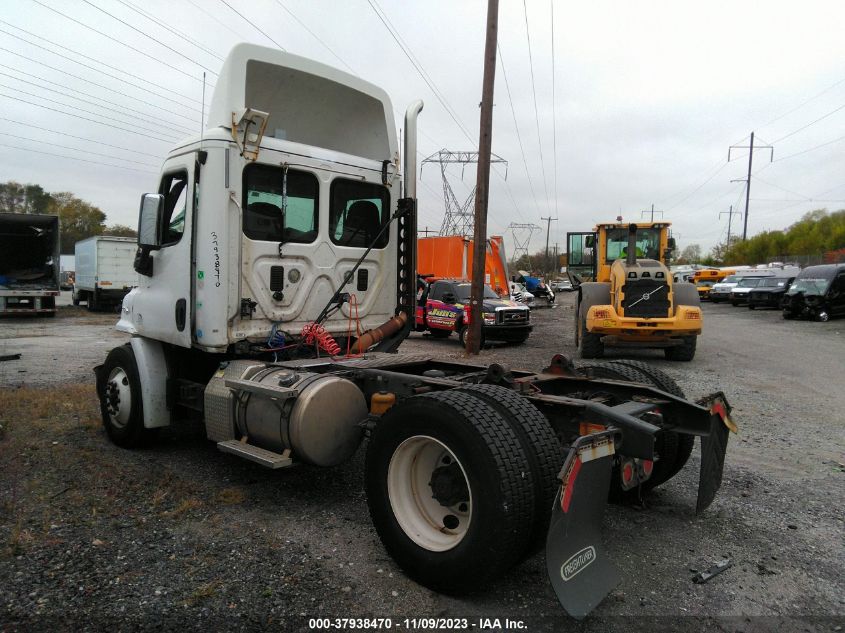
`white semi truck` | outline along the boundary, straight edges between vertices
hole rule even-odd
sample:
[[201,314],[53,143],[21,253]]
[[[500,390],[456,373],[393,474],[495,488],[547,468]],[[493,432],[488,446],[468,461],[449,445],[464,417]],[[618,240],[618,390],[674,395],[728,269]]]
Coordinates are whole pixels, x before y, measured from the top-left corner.
[[112,236],[94,236],[75,243],[75,278],[73,286],[72,302],[75,306],[85,301],[89,311],[110,308],[120,304],[131,288],[137,285],[138,275],[134,269],[134,259],[136,242],[135,238]]
[[60,293],[60,244],[59,217],[54,215],[1,213],[0,218],[0,315],[14,316],[27,314],[50,317],[56,316],[56,298]]
[[164,162],[157,192],[142,196],[136,264],[140,284],[125,297],[117,328],[132,335],[129,343],[112,350],[96,372],[103,422],[111,440],[129,448],[149,440],[151,432],[191,415],[204,418],[207,437],[224,452],[277,470],[293,466],[331,467],[351,457],[368,435],[365,481],[370,514],[385,548],[412,578],[439,591],[463,591],[476,588],[546,545],[548,575],[564,608],[579,618],[595,607],[619,579],[602,549],[599,528],[607,494],[636,494],[673,476],[689,457],[678,450],[678,435],[700,436],[703,450],[697,509],[707,508],[720,486],[731,412],[721,393],[695,403],[686,401],[671,378],[643,364],[619,362],[576,369],[559,355],[539,374],[392,353],[409,333],[415,305],[416,129],[422,102],[412,103],[405,116],[404,179],[390,100],[382,90],[352,75],[296,56],[252,45],[237,45],[229,54],[218,77],[205,132],[174,147]]

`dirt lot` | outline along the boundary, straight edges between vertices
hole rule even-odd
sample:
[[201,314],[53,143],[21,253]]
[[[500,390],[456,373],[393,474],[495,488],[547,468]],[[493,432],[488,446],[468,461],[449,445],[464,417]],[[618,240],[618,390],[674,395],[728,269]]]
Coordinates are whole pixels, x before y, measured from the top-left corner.
[[[668,363],[656,352],[636,352],[672,374],[691,398],[722,389],[732,404],[741,434],[730,439],[723,488],[713,505],[700,517],[693,514],[698,461],[696,455],[681,474],[647,498],[647,509],[608,505],[602,539],[621,569],[623,582],[588,619],[578,624],[564,616],[546,580],[542,553],[518,567],[498,582],[464,598],[436,594],[408,580],[385,553],[370,523],[362,483],[363,449],[349,463],[328,471],[303,467],[274,472],[217,452],[196,423],[167,430],[149,450],[126,451],[109,444],[99,424],[91,368],[125,337],[112,329],[115,315],[89,315],[81,308],[63,307],[56,319],[0,321],[0,355],[21,352],[23,357],[0,365],[0,629],[240,629],[309,630],[309,617],[389,617],[404,630],[426,630],[406,625],[404,618],[465,617],[474,630],[484,629],[484,619],[520,621],[527,631],[587,630],[841,631],[845,623],[845,513],[843,509],[845,426],[845,322],[783,322],[778,313],[706,304],[704,335],[693,363]],[[557,351],[573,357],[572,296],[563,295],[556,309],[534,311],[535,331],[525,345],[484,350],[482,359],[537,370]],[[416,334],[403,347],[403,352],[461,357],[456,338],[444,341]],[[693,584],[692,575],[727,557],[734,566],[705,584]]]

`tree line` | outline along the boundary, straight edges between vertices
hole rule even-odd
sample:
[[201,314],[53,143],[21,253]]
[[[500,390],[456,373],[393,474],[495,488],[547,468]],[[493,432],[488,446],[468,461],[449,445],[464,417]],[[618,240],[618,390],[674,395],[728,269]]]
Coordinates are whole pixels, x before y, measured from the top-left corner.
[[120,224],[106,225],[106,214],[99,208],[77,197],[70,192],[49,193],[37,184],[22,184],[12,181],[0,185],[0,213],[25,213],[58,215],[60,220],[61,254],[73,254],[76,242],[93,236],[105,234],[109,235],[135,237],[137,234],[134,228]]

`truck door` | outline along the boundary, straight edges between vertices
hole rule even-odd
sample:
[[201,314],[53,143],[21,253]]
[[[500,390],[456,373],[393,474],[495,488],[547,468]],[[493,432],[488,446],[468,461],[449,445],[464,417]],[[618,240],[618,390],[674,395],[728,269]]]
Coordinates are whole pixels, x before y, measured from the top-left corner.
[[577,276],[583,281],[592,281],[596,280],[597,250],[597,241],[595,232],[568,232],[567,237],[568,250],[567,272]]
[[144,336],[185,347],[191,346],[191,237],[192,217],[195,203],[194,188],[194,153],[171,158],[165,163],[158,191],[164,196],[164,211],[162,221],[162,244],[160,249],[153,252],[152,276],[139,275],[139,285],[141,290],[135,298],[132,306],[139,332]]

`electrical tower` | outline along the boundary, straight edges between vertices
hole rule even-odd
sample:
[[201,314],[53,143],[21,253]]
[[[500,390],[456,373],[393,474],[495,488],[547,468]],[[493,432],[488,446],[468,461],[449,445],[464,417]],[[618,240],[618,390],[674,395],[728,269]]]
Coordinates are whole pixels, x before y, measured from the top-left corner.
[[[451,151],[443,149],[426,158],[421,163],[421,171],[426,163],[439,163],[441,171],[445,205],[445,215],[440,231],[440,236],[457,235],[467,237],[472,237],[474,233],[474,202],[477,187],[473,187],[465,201],[460,202],[455,194],[446,171],[448,164],[458,164],[462,166],[462,175],[466,164],[477,164],[479,155],[478,151]],[[490,163],[502,163],[507,167],[507,161],[496,155],[491,153]]]
[[511,231],[514,247],[514,260],[518,260],[523,255],[529,257],[530,264],[530,257],[528,249],[533,232],[542,228],[537,225],[529,223],[512,223],[508,225],[507,229]]

